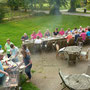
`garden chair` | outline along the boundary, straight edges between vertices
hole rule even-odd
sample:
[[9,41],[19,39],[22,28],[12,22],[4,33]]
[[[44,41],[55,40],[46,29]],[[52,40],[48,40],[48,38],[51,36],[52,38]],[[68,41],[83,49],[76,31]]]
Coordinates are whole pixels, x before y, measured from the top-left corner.
[[60,49],[59,51],[59,45],[56,45],[57,52],[56,53],[56,59],[59,55],[61,55],[59,56],[64,58],[64,51],[65,47]]
[[90,76],[90,63],[87,68],[87,69],[86,73],[83,73],[83,75],[87,75]]
[[87,69],[86,74],[90,76],[90,64],[89,64]]
[[88,56],[90,48],[89,47],[85,53],[85,51],[81,51],[80,56],[80,60],[84,60],[82,59],[87,60],[88,60]]
[[67,74],[65,77],[65,74],[64,76],[60,70],[59,75],[62,81],[60,84],[62,85],[62,83],[64,87],[60,90],[63,90],[67,88],[71,90],[75,90],[73,89],[66,84],[66,80],[65,80],[68,76]]

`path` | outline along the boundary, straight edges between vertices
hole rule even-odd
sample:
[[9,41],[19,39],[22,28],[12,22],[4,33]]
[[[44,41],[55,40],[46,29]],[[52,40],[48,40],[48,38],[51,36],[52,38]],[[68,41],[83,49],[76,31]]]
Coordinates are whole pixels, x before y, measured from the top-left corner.
[[[90,14],[82,13],[73,13],[69,12],[66,10],[60,10],[61,13],[65,15],[74,15],[81,16],[90,17]],[[36,11],[35,9],[35,12],[43,12],[47,14],[49,14],[49,11],[45,10],[45,11],[40,10]],[[80,11],[80,10],[79,9],[79,11]]]

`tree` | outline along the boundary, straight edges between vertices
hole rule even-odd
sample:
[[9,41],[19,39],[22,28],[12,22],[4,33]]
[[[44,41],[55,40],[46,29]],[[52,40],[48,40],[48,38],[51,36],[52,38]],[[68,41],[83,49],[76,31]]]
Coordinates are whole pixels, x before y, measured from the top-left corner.
[[25,10],[25,12],[27,12],[27,8],[28,9],[30,4],[30,0],[21,0],[21,5]]
[[8,0],[8,3],[7,1],[9,8],[10,6],[11,10],[18,10],[20,4],[19,1],[21,0]]
[[69,12],[76,12],[76,6],[81,3],[79,2],[82,0],[70,0],[70,7]]
[[67,1],[65,0],[50,0],[49,3],[51,8],[50,13],[51,14],[55,14],[56,15],[60,14],[60,11],[59,10],[61,6],[66,6],[67,5]]

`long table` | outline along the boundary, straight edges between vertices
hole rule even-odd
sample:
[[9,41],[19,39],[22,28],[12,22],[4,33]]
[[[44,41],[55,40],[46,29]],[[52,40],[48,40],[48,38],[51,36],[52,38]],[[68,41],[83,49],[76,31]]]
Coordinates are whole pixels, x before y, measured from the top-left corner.
[[[41,38],[42,41],[42,43],[39,43],[39,45],[38,46],[42,45],[41,46],[46,46],[49,42],[56,43],[57,41],[67,40],[65,39],[65,36],[49,37],[48,38]],[[27,40],[22,43],[27,46],[31,53],[35,52],[35,47],[37,44],[35,43],[35,39],[34,40]],[[43,49],[41,48],[41,49]],[[50,46],[51,47],[51,46]],[[52,48],[51,49],[52,49]]]

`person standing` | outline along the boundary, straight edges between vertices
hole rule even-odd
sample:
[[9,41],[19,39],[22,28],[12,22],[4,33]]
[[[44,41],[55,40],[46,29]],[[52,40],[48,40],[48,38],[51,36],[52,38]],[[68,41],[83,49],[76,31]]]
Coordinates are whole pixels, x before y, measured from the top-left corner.
[[22,45],[22,50],[25,50],[28,55],[31,55],[29,49],[25,46],[27,45]]
[[5,75],[8,76],[8,73],[4,71],[1,61],[0,62],[0,85],[2,85],[4,81]]
[[28,77],[28,80],[25,82],[30,82],[31,80],[31,74],[32,62],[30,56],[30,54],[29,56],[25,50],[22,50],[21,52],[23,56],[23,60],[21,64],[20,63],[19,68],[24,62],[25,66],[25,72]]
[[13,58],[12,61],[14,62],[18,62],[19,60],[18,59],[19,49],[15,46],[12,44],[11,43],[10,48],[11,46],[10,53]]
[[7,41],[5,45],[5,49],[7,54],[8,59],[11,55],[10,52],[11,47],[10,49],[10,45],[14,43],[10,42],[10,39],[7,39]]

